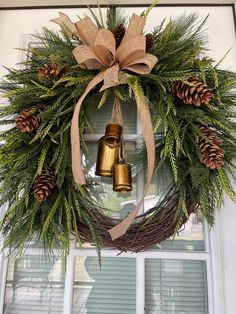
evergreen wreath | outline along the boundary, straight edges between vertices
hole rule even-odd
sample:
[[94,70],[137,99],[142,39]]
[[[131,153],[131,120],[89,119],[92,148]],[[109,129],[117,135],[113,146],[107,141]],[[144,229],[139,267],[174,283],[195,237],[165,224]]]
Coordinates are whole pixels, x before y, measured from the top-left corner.
[[[2,218],[0,227],[5,237],[5,246],[21,251],[31,241],[40,241],[50,253],[56,248],[62,249],[65,256],[69,253],[70,235],[74,234],[81,247],[84,242],[95,243],[99,255],[101,247],[115,247],[122,251],[143,251],[175,234],[188,219],[191,213],[199,214],[206,218],[211,227],[214,223],[214,213],[222,204],[225,191],[234,202],[236,198],[231,182],[235,180],[236,168],[235,162],[236,152],[236,96],[231,91],[236,85],[236,74],[222,69],[209,57],[201,57],[205,50],[204,34],[203,30],[206,20],[199,21],[196,14],[178,16],[155,27],[152,33],[146,35],[146,50],[158,57],[158,62],[150,74],[139,75],[132,73],[126,73],[127,84],[116,86],[113,90],[124,101],[133,101],[134,97],[129,88],[129,83],[136,86],[138,94],[141,89],[148,101],[154,128],[156,157],[155,172],[159,184],[165,178],[168,183],[163,184],[162,198],[154,207],[135,219],[125,235],[113,241],[107,231],[120,221],[111,217],[98,201],[94,200],[96,193],[95,179],[86,173],[86,185],[78,187],[74,183],[71,165],[70,128],[74,106],[88,84],[99,71],[80,69],[71,51],[80,44],[80,40],[65,26],[60,33],[45,28],[33,37],[38,47],[29,47],[27,51],[28,57],[21,69],[10,69],[0,87],[4,97],[9,99],[10,105],[0,108],[1,124],[11,126],[8,130],[1,133],[0,162],[1,198],[0,205],[7,205],[7,209]],[[114,34],[118,48],[125,33],[127,18],[113,9],[107,9],[106,22],[91,12],[98,29],[105,27]],[[88,109],[84,105],[79,123],[82,149],[86,152],[86,142],[83,135],[84,130],[90,125]],[[87,102],[91,102],[94,97],[100,97],[99,108],[106,103],[109,92],[106,90],[100,94],[96,88],[87,98]],[[146,156],[146,149],[142,148],[134,162],[145,168]],[[149,14],[149,8],[143,15]]]

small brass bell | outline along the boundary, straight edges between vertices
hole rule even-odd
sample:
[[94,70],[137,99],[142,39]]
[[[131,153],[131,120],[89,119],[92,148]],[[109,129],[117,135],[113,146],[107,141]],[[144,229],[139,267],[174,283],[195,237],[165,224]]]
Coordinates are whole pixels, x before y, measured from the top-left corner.
[[117,192],[130,192],[132,189],[132,181],[131,164],[125,163],[118,163],[113,165],[113,190]]
[[116,123],[110,123],[106,125],[105,138],[105,140],[106,144],[112,147],[114,147],[120,144],[121,137],[123,129],[121,125]]
[[98,147],[97,158],[95,174],[99,176],[107,176],[109,177],[113,175],[113,167],[114,163],[118,163],[119,157],[119,145],[113,147],[106,144],[104,135],[98,142]]

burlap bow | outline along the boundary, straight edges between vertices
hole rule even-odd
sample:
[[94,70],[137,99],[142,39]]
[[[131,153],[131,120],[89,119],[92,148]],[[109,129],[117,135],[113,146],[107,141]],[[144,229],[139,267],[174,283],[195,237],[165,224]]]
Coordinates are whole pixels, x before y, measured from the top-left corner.
[[[121,78],[124,70],[128,70],[140,74],[149,74],[157,62],[157,58],[153,55],[146,53],[146,37],[142,34],[146,18],[133,14],[123,40],[117,50],[114,35],[109,30],[103,29],[98,30],[96,26],[89,17],[82,19],[75,24],[78,36],[85,45],[80,45],[72,51],[79,65],[84,69],[92,70],[99,69],[102,71],[89,82],[84,92],[76,104],[72,120],[71,131],[72,163],[72,167],[75,183],[79,185],[85,184],[85,177],[83,171],[81,160],[80,143],[79,127],[78,123],[80,110],[83,101],[90,91],[98,84],[103,81],[103,85],[100,91],[125,83]],[[125,233],[137,215],[140,208],[144,201],[144,197],[149,187],[154,169],[155,157],[155,144],[150,113],[141,89],[138,94],[134,87],[131,85],[135,96],[143,128],[143,133],[147,151],[148,163],[147,176],[147,180],[143,197],[138,203],[131,213],[120,223],[108,231],[114,241]],[[62,13],[60,18],[52,20],[61,26],[64,25],[64,29],[70,29],[74,34],[74,24],[63,14],[64,22],[62,20]]]

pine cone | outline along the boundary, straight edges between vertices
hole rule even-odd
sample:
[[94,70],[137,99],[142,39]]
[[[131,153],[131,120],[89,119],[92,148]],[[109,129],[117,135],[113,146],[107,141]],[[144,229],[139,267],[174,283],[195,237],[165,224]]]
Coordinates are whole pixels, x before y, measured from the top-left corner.
[[68,67],[66,66],[59,66],[55,64],[44,64],[43,66],[38,69],[37,74],[38,78],[40,81],[44,81],[50,79],[58,78],[58,79],[63,75],[68,72]]
[[126,30],[123,24],[119,24],[118,27],[117,25],[113,32],[116,42],[116,48],[118,48],[121,43],[122,40],[125,34]]
[[220,146],[222,143],[217,134],[212,130],[204,126],[201,126],[200,129],[203,134],[208,138],[210,142],[207,142],[203,137],[199,137],[198,144],[201,156],[201,160],[205,165],[207,167],[211,169],[221,169],[224,164],[224,151]]
[[41,174],[36,177],[34,183],[34,196],[37,201],[42,202],[46,200],[48,196],[50,196],[55,188],[56,186],[56,178],[55,171],[52,169],[47,170],[43,169]]
[[146,34],[146,52],[148,53],[151,49],[153,47],[154,41],[154,35],[150,33],[148,34]]
[[43,110],[43,105],[41,108],[33,107],[21,111],[17,119],[16,120],[16,127],[23,133],[28,132],[28,133],[32,132],[37,129],[40,125],[42,120],[40,115],[42,108]]
[[172,90],[173,94],[183,101],[186,104],[192,104],[198,107],[202,104],[208,105],[211,100],[213,94],[211,88],[210,90],[207,84],[202,82],[195,78],[191,77],[186,80],[194,86],[189,86],[189,85],[180,81],[177,81],[172,84]]

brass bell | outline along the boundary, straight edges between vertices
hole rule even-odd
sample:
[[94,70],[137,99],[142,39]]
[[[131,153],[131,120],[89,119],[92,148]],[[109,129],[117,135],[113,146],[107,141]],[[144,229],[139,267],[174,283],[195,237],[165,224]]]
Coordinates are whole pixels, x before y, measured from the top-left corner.
[[95,174],[99,176],[107,176],[109,177],[113,175],[113,167],[114,163],[118,163],[119,157],[119,145],[112,147],[106,144],[104,135],[98,142],[98,147],[97,158]]
[[106,125],[105,138],[105,140],[106,144],[112,147],[118,146],[120,142],[123,129],[121,125],[116,123],[110,123]]
[[125,163],[118,163],[113,165],[113,190],[117,192],[130,192],[132,189],[132,181],[131,164]]

